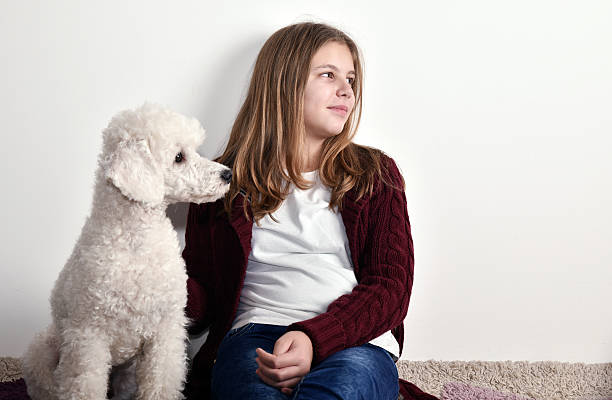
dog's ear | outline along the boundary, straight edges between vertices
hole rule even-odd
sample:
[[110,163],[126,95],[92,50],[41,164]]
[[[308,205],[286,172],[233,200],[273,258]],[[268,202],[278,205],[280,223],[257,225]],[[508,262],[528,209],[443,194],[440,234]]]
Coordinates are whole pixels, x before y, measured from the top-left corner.
[[105,164],[105,176],[128,198],[153,206],[161,204],[165,194],[163,174],[157,165],[149,149],[148,143],[143,139],[132,139],[120,142],[115,150]]

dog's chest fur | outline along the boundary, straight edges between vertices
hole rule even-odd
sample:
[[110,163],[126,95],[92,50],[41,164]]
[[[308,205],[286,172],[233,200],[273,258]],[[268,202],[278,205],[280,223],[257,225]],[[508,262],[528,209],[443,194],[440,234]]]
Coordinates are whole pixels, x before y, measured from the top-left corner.
[[[52,295],[52,306],[54,313],[62,311],[65,315],[53,315],[60,325],[88,322],[87,326],[100,327],[100,331],[91,334],[105,335],[114,343],[110,344],[114,364],[124,362],[135,354],[143,340],[147,339],[166,320],[170,319],[179,324],[185,324],[183,310],[187,300],[186,283],[187,277],[176,234],[166,214],[154,216],[133,214],[109,216],[103,224],[92,224],[93,218],[88,219],[73,253],[60,274]],[[69,298],[66,293],[73,294]],[[69,326],[59,326],[63,329]]]

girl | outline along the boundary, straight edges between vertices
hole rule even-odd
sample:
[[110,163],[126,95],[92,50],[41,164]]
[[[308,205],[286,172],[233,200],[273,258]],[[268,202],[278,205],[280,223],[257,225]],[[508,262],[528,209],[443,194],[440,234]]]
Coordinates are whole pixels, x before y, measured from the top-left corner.
[[256,60],[247,96],[234,124],[225,152],[215,160],[232,168],[232,185],[224,200],[202,205],[190,204],[183,256],[189,273],[187,313],[193,322],[188,331],[193,334],[209,329],[208,337],[194,359],[186,387],[187,398],[244,399],[397,399],[399,389],[405,398],[435,399],[407,382],[399,382],[395,363],[402,351],[403,327],[413,282],[413,252],[402,177],[394,161],[379,150],[352,143],[361,116],[362,69],[358,47],[345,33],[324,24],[302,23],[282,28],[267,39]]

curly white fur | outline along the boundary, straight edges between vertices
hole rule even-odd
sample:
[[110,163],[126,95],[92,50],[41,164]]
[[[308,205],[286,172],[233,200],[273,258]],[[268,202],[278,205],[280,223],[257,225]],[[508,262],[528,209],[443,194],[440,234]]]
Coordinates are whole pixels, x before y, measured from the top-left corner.
[[195,151],[204,139],[204,131],[196,119],[188,118],[157,105],[147,103],[138,109],[123,111],[114,117],[104,132],[103,150],[100,155],[92,208],[71,256],[59,276],[51,295],[52,323],[45,332],[36,336],[23,358],[23,369],[29,395],[35,400],[106,399],[109,374],[113,368],[115,398],[131,398],[132,394],[128,388],[137,383],[136,399],[180,399],[186,370],[185,331],[186,273],[175,231],[165,212],[168,204],[176,202],[209,202],[222,197],[229,188],[230,170],[225,166],[200,157]]

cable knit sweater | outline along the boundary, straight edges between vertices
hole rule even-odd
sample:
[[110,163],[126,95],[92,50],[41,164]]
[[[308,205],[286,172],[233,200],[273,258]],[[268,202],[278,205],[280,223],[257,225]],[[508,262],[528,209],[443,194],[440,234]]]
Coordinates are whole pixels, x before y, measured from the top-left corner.
[[[407,312],[413,281],[413,247],[407,210],[405,193],[377,181],[371,196],[366,195],[357,201],[355,190],[346,192],[341,213],[349,242],[355,275],[358,283],[351,293],[341,296],[331,303],[325,312],[313,318],[289,325],[288,330],[300,330],[308,335],[313,345],[313,367],[334,353],[343,349],[364,344],[390,329],[403,351],[403,321]],[[237,196],[232,206],[231,220],[224,211],[222,200],[201,205],[190,204],[186,233],[186,244],[183,253],[189,276],[187,314],[193,323],[189,328],[190,333],[198,333],[209,327],[208,337],[194,358],[185,390],[188,398],[210,398],[210,374],[219,344],[230,328],[235,316],[246,271],[247,259],[251,251],[252,213],[248,207],[250,220],[245,217],[242,209],[244,196]],[[397,187],[403,187],[403,180],[395,163],[391,158],[383,156],[383,170],[387,179]],[[405,399],[435,399],[408,382],[400,381],[400,392]]]

